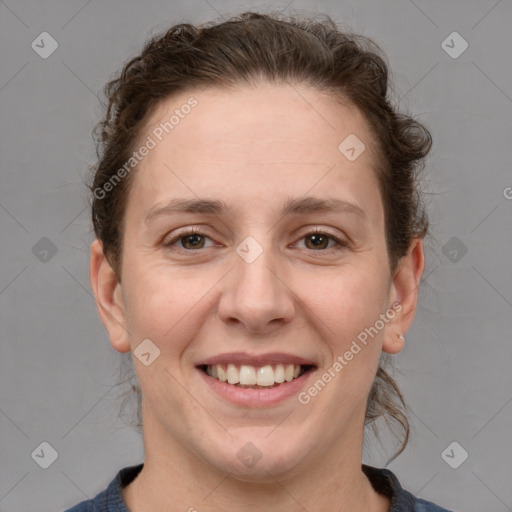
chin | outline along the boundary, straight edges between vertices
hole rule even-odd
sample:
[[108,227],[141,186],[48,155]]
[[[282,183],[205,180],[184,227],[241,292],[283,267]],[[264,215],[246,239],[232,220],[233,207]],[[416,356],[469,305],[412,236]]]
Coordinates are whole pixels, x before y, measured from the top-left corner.
[[229,473],[231,477],[242,482],[265,483],[273,483],[277,480],[289,477],[300,471],[300,467],[306,465],[306,456],[305,443],[301,443],[299,437],[289,433],[281,436],[275,435],[275,439],[271,439],[275,432],[268,437],[268,432],[266,428],[264,433],[233,437],[224,445],[217,446],[215,450],[217,454],[212,457],[211,449],[206,456],[211,464],[220,472]]

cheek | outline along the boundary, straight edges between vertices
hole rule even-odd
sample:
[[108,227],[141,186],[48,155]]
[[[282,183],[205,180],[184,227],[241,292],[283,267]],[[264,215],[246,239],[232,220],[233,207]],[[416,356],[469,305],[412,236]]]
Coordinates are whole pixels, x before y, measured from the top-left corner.
[[367,260],[365,264],[340,267],[339,271],[325,274],[325,277],[305,280],[301,287],[305,304],[311,308],[317,316],[316,324],[323,327],[322,331],[331,342],[332,348],[340,351],[367,328],[375,324],[380,314],[384,313],[387,302],[385,275],[371,272],[372,263]]
[[200,301],[205,293],[205,281],[191,276],[185,279],[179,270],[173,273],[149,266],[141,267],[142,271],[134,271],[126,281],[127,293],[126,321],[132,342],[135,346],[142,340],[148,338],[157,345],[162,353],[174,353],[182,351],[184,343],[192,335],[190,331],[193,326],[198,325],[197,316],[200,309]]

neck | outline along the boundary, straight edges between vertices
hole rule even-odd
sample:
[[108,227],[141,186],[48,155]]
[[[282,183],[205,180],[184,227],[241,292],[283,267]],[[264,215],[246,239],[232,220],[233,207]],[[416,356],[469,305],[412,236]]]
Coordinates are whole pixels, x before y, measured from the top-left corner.
[[[142,512],[146,510],[177,510],[207,512],[235,509],[240,512],[262,512],[271,509],[287,512],[319,512],[332,509],[342,512],[364,511],[369,512],[388,512],[390,503],[389,499],[375,491],[361,468],[362,434],[357,441],[352,436],[349,442],[329,449],[304,462],[301,467],[295,469],[293,474],[270,474],[262,481],[243,481],[233,474],[220,472],[209,464],[193,455],[153,424],[151,429],[145,422],[145,458],[144,467],[135,480],[121,491],[130,512]],[[164,444],[160,441],[166,437],[169,442]],[[160,443],[147,443],[156,438]]]

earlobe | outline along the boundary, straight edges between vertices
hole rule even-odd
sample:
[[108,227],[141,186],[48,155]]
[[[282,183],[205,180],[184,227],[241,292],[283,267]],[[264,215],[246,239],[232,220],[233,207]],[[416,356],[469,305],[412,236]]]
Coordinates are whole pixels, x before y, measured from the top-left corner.
[[383,344],[383,351],[389,354],[395,354],[401,351],[405,344],[405,340],[404,336],[400,334],[396,334],[396,335],[392,332],[388,333],[390,334],[386,334],[386,338]]
[[414,238],[411,243],[407,252],[400,261],[399,266],[393,278],[391,287],[390,296],[391,301],[400,305],[400,311],[392,322],[388,325],[386,334],[382,348],[386,353],[395,354],[402,350],[404,346],[404,335],[410,327],[413,321],[416,310],[419,289],[419,285],[424,269],[425,263],[422,239],[418,238]]
[[121,286],[112,267],[103,252],[102,242],[97,239],[91,244],[90,253],[90,264],[89,275],[91,286],[93,290],[99,315],[108,333],[112,347],[119,352],[126,352],[130,351],[130,342],[126,326],[124,305],[121,290]]

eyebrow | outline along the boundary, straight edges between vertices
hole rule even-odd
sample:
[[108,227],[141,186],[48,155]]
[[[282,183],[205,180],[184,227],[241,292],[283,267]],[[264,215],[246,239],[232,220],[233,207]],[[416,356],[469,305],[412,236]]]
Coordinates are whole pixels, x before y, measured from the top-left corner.
[[[302,198],[293,198],[286,201],[281,212],[281,216],[305,214],[334,212],[339,213],[352,213],[366,219],[366,213],[359,206],[346,200],[335,198],[321,198],[309,196]],[[190,213],[211,214],[219,216],[231,213],[232,209],[224,202],[220,200],[208,199],[185,199],[178,198],[171,200],[162,206],[157,205],[151,209],[145,219],[146,224],[157,217],[169,215],[175,213]]]

